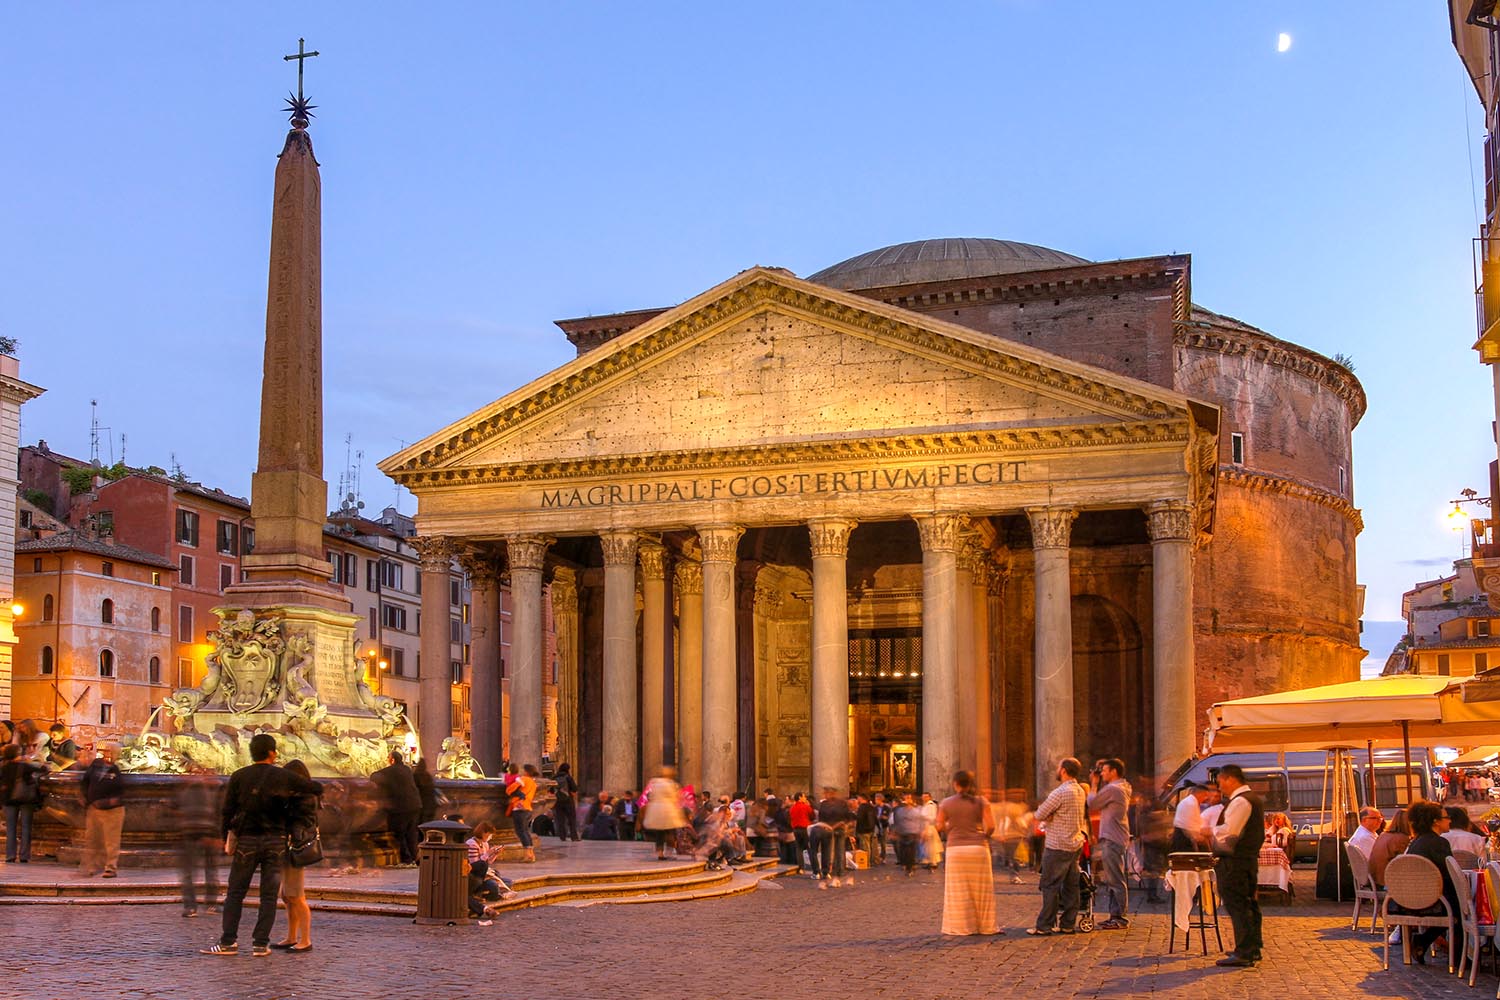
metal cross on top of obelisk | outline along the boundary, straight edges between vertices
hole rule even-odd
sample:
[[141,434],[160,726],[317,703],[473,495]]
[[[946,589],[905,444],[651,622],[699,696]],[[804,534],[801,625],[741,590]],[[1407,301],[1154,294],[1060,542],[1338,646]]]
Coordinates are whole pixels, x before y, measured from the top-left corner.
[[305,52],[305,39],[299,38],[299,53],[284,56],[284,61],[296,60],[298,64],[298,86],[296,96],[287,98],[287,106],[284,110],[290,113],[292,125],[298,128],[305,128],[310,118],[314,117],[311,112],[316,105],[309,104],[303,93],[303,80],[305,59],[321,55],[318,51]]

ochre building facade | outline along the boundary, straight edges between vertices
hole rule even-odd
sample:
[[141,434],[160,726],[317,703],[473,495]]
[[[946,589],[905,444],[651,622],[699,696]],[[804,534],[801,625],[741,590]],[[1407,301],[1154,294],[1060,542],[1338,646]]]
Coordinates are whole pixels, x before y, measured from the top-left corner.
[[[434,569],[459,550],[472,570],[475,619],[490,613],[482,592],[508,577],[513,598],[509,750],[521,762],[544,753],[542,677],[557,669],[556,749],[592,788],[633,789],[664,760],[701,789],[923,788],[941,794],[956,767],[976,768],[987,787],[1046,788],[1058,756],[1124,756],[1133,775],[1163,778],[1195,751],[1208,704],[1227,696],[1353,678],[1360,658],[1349,437],[1365,406],[1361,387],[1344,366],[1192,304],[1186,255],[1095,263],[1041,247],[993,240],[937,240],[883,248],[802,279],[779,269],[753,268],[675,308],[559,322],[579,357],[381,463],[418,497],[420,545]],[[473,652],[474,740],[498,745],[479,703],[498,656],[476,640]],[[557,634],[556,663],[541,662],[548,612]]]

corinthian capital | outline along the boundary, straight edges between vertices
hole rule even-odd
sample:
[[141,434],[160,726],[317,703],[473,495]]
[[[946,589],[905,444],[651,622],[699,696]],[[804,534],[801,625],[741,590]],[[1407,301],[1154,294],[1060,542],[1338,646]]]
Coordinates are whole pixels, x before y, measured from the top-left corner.
[[732,563],[737,562],[737,545],[745,530],[739,525],[716,525],[698,529],[698,534],[703,554],[703,562]]
[[508,535],[506,541],[511,570],[534,570],[539,571],[543,569],[547,550],[553,540],[550,536],[531,534]]
[[1149,535],[1153,541],[1186,541],[1193,537],[1193,509],[1189,502],[1182,500],[1154,501],[1147,509]]
[[422,535],[408,539],[417,552],[421,572],[428,573],[448,572],[456,550],[453,540],[446,536]]
[[487,548],[468,546],[458,551],[457,556],[461,566],[468,575],[472,586],[476,590],[490,589],[499,584],[502,571],[501,563],[493,552]]
[[849,519],[833,518],[816,518],[808,522],[812,557],[846,557],[849,537],[857,522]]
[[1078,513],[1070,508],[1040,507],[1026,508],[1033,537],[1033,547],[1037,549],[1046,549],[1069,548],[1071,527]]
[[[975,545],[974,554],[968,566],[971,573],[974,588],[987,591],[990,578],[993,573],[993,564],[988,557],[988,552],[981,547]],[[964,554],[960,554],[960,559],[964,559]]]
[[915,516],[921,541],[921,547],[924,552],[958,552],[963,540],[963,531],[969,527],[969,517],[962,515],[935,514]]
[[553,611],[556,616],[576,615],[578,611],[578,596],[573,571],[560,569],[553,581],[550,589]]
[[643,539],[638,543],[639,559],[643,578],[653,580],[665,580],[666,548],[657,541]]
[[604,532],[599,535],[605,565],[627,565],[634,566],[639,537],[634,531],[615,530]]
[[988,552],[975,536],[969,535],[962,538],[957,557],[957,568],[959,572],[966,572],[972,574],[977,582],[982,565],[987,563]]
[[701,595],[703,589],[701,565],[697,562],[681,561],[676,565],[675,592],[680,595],[685,594]]

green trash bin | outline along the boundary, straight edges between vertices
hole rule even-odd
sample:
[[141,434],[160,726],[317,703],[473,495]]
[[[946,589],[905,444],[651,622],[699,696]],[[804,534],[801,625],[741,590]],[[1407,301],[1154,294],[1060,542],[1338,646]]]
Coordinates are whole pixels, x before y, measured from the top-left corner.
[[414,923],[458,925],[469,923],[467,869],[465,840],[471,829],[465,824],[448,820],[439,820],[420,825],[423,836],[419,846],[417,914]]

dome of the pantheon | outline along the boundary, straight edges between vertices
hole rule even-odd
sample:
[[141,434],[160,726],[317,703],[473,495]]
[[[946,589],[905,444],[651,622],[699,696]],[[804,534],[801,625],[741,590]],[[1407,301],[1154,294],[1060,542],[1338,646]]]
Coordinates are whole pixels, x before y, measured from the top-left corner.
[[948,238],[916,241],[889,246],[855,256],[810,275],[808,281],[843,290],[869,289],[891,286],[1017,273],[1091,263],[1086,259],[1050,248],[1020,242],[981,238]]

